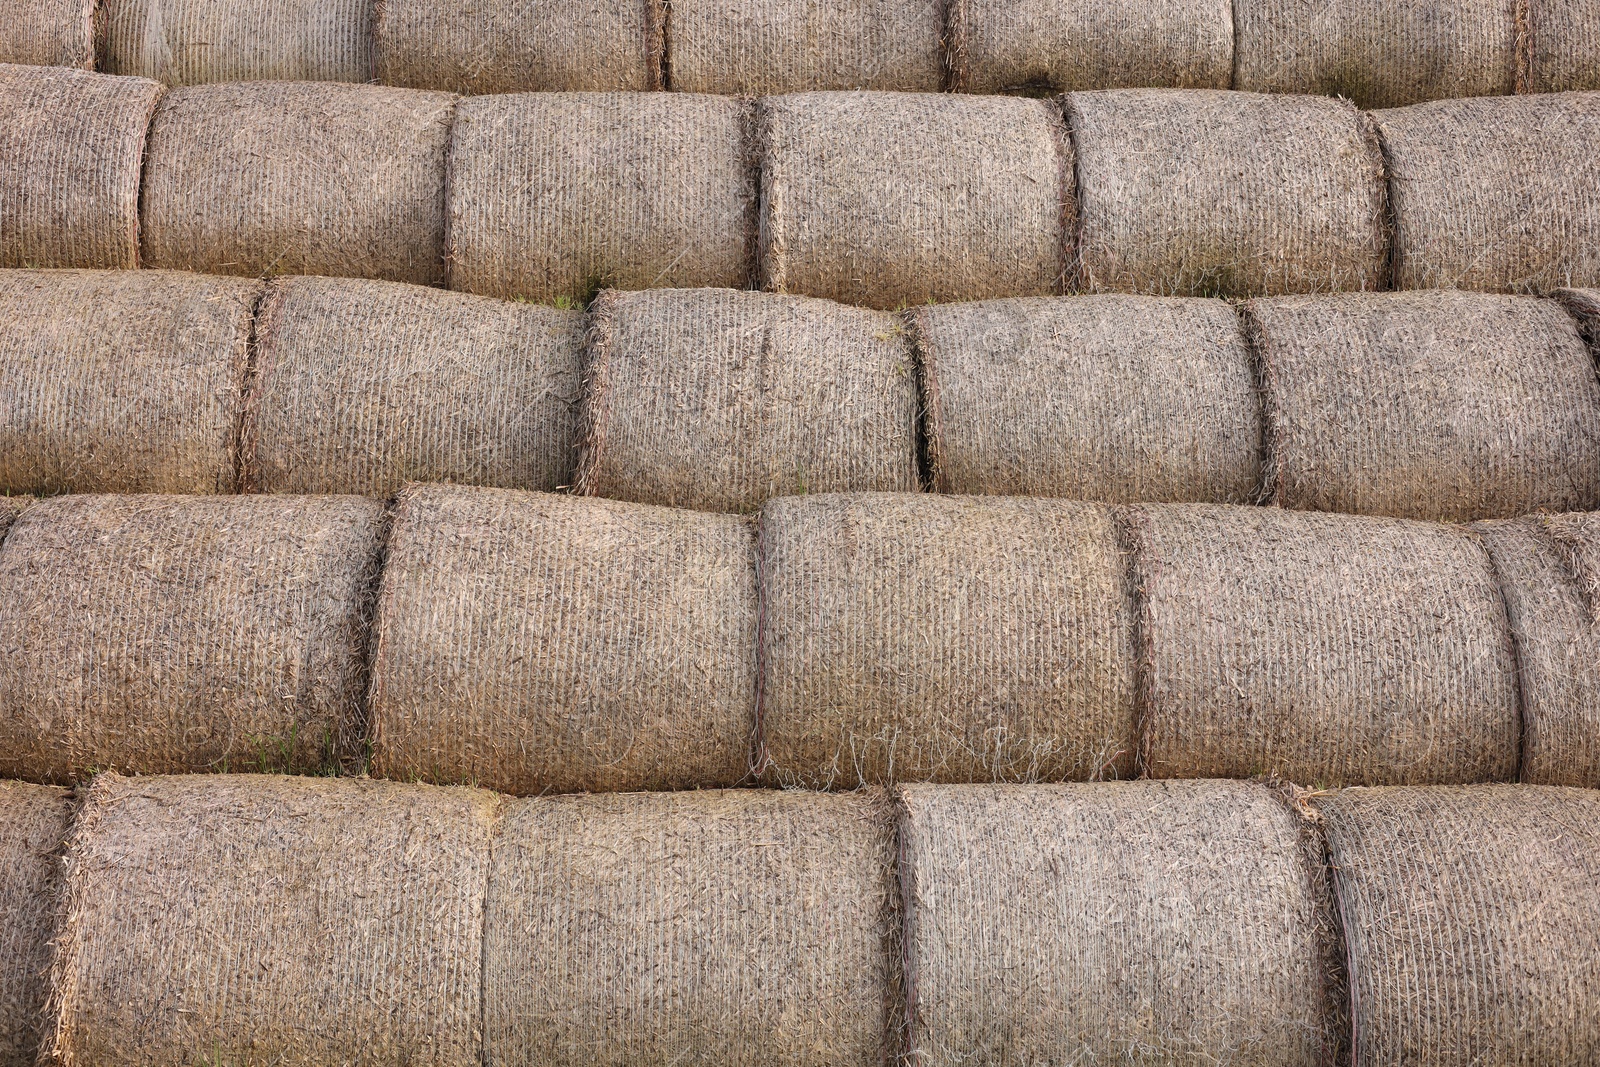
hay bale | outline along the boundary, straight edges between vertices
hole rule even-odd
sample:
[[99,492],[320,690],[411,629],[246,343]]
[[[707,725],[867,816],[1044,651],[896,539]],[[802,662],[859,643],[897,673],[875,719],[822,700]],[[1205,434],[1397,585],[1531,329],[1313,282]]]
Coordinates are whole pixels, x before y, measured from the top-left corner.
[[1233,308],[1221,301],[1112,295],[1008,300],[918,308],[914,313],[926,408],[927,454],[937,492],[1027,495],[1108,501],[1168,501],[1253,502],[1259,490],[1262,459],[1260,416],[1250,352]]
[[1233,19],[1230,0],[1105,0],[1062,3],[1052,0],[950,0],[949,31],[953,88],[974,93],[1050,90],[1056,92],[1130,87],[1229,88],[1234,48]]
[[749,150],[751,105],[743,100],[686,94],[537,94],[475,98],[462,102],[451,140],[449,211],[450,285],[456,289],[508,298],[587,301],[602,287],[641,289],[662,286],[743,286],[749,279],[756,218],[754,162]]
[[763,99],[757,110],[763,163],[760,268],[764,287],[879,308],[992,297],[1059,293],[1063,269],[1063,197],[1071,197],[1071,162],[1058,107],[1042,100],[904,93],[809,93]]
[[49,945],[54,929],[58,855],[67,832],[72,810],[70,795],[60,789],[0,781],[0,1064],[4,1067],[33,1067],[45,1027],[46,977],[50,956]]
[[261,309],[256,375],[245,407],[243,479],[248,492],[353,493],[389,497],[410,479],[551,490],[570,482],[583,314],[577,311],[512,303],[387,282],[301,277],[274,282]]
[[1600,848],[1600,792],[1523,786],[1467,787],[1363,789],[1343,791],[1316,802],[1326,823],[1331,862],[1348,941],[1357,1064],[1429,1067],[1600,1063]]
[[1247,304],[1261,364],[1269,434],[1269,500],[1284,507],[1446,521],[1515,516],[1536,511],[1600,508],[1600,391],[1592,357],[1569,317],[1555,302],[1489,294],[1423,292],[1274,298]]
[[0,64],[10,64],[73,67],[90,70],[95,66],[93,21],[95,0],[14,0],[0,25]]
[[1526,38],[1518,92],[1537,93],[1600,89],[1600,0],[1525,0]]
[[1216,91],[1122,90],[1068,95],[1066,105],[1078,162],[1078,282],[1085,290],[1236,297],[1383,287],[1389,244],[1385,220],[1385,189],[1380,153],[1366,117],[1346,101],[1313,97],[1283,97]]
[[974,498],[865,494],[780,499],[767,504],[761,523],[762,639],[761,736],[770,775],[782,784],[848,788],[862,782],[1086,779],[1127,775],[1134,765],[1134,661],[1133,605],[1122,551],[1110,511],[1082,503],[1016,498]]
[[0,64],[0,267],[74,267],[133,268],[139,266],[139,189],[146,130],[161,90],[157,84],[143,79],[112,77],[58,67],[31,67]]
[[145,76],[170,85],[266,80],[366,82],[372,78],[372,25],[374,0],[100,0],[98,16],[103,69],[110,73]]
[[25,497],[14,497],[5,495],[0,497],[0,541],[2,541],[16,519],[31,501]]
[[1516,775],[1519,725],[1513,653],[1505,611],[1488,555],[1477,540],[1459,528],[1398,520],[1202,505],[1146,505],[1129,510],[1141,607],[1142,704],[1146,769],[1154,777],[1246,777],[1267,774],[1306,784],[1418,784],[1510,779]]
[[235,439],[255,306],[260,287],[256,281],[164,272],[0,271],[0,376],[11,386],[0,400],[0,492],[47,494],[67,492],[229,493],[235,490]]
[[494,850],[486,923],[485,980],[486,1062],[513,1067],[622,1067],[650,1063],[703,1067],[735,1063],[757,1067],[872,1067],[899,1062],[899,915],[891,805],[881,792],[829,795],[737,790],[672,794],[539,798],[507,803]]
[[910,993],[911,1045],[932,1063],[1191,1063],[1325,1067],[1341,1042],[1329,971],[1338,971],[1319,860],[1309,864],[1301,821],[1263,785],[1225,782],[1139,782],[1056,786],[909,786],[902,791],[900,831],[907,917],[907,987]]
[[323,771],[356,754],[364,680],[364,638],[382,519],[380,504],[355,497],[76,496],[35,502],[15,524],[0,553],[0,649],[0,777],[66,782],[101,768],[144,773],[255,769]]
[[292,273],[343,275],[422,283],[443,282],[445,155],[455,96],[335,83],[256,82],[175,89],[164,97],[153,122],[143,191],[144,251],[150,266],[250,275]]
[[716,289],[606,292],[592,305],[585,417],[576,489],[585,494],[704,510],[755,511],[770,497],[806,492],[918,490],[917,439],[918,400],[911,354],[898,319],[890,314],[845,307],[823,300]]
[[528,91],[637,91],[663,88],[660,75],[664,45],[664,3],[659,0],[475,0],[381,0],[374,29],[377,79],[384,84],[453,91],[476,95]]
[[400,496],[378,603],[371,697],[372,747],[377,774],[442,782],[470,781],[510,793],[677,789],[735,784],[747,775],[756,689],[756,589],[753,528],[746,519],[622,503],[506,490],[415,486]]
[[1442,101],[1373,113],[1385,146],[1392,206],[1396,222],[1393,286],[1398,289],[1434,288],[1542,292],[1558,287],[1600,284],[1600,160],[1591,149],[1600,135],[1600,93],[1563,93],[1532,96]]
[[677,91],[761,95],[847,89],[937,92],[944,87],[944,60],[941,45],[943,18],[940,0],[826,0],[799,5],[788,0],[670,0],[671,86]]
[[246,775],[131,779],[102,774],[88,793],[70,841],[65,868],[66,913],[53,968],[54,1033],[48,1051],[61,1067],[138,1067],[197,1063],[271,1063],[294,1067],[346,1062],[386,1067],[477,1067],[481,1062],[482,933],[490,844],[500,799],[486,792],[378,782]]

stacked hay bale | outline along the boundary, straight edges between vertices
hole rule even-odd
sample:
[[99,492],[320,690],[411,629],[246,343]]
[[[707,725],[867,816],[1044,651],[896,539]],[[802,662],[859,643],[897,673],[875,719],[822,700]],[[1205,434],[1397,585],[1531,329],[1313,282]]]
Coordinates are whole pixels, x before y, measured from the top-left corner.
[[0,781],[0,1065],[7,1067],[34,1067],[45,1026],[49,946],[55,918],[59,854],[73,809],[69,794],[57,788]]
[[1526,39],[1518,92],[1540,93],[1600,89],[1600,3],[1595,0],[1525,0]]
[[148,77],[169,85],[262,80],[365,82],[371,80],[373,0],[101,0],[96,17],[99,25],[102,69],[110,73]]
[[14,64],[71,67],[93,70],[95,65],[94,0],[14,0],[0,24],[0,64]]

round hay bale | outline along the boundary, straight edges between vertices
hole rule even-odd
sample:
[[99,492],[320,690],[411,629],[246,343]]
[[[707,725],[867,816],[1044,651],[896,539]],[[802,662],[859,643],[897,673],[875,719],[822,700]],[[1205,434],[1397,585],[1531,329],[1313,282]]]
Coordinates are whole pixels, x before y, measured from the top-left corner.
[[1538,93],[1600,89],[1600,0],[1525,0],[1525,44],[1519,92]]
[[1206,505],[1150,505],[1129,509],[1139,589],[1145,769],[1155,778],[1274,776],[1305,784],[1419,784],[1513,779],[1516,775],[1519,725],[1514,658],[1506,614],[1488,555],[1478,540],[1459,528],[1399,520]]
[[1231,0],[1085,0],[1063,4],[1055,0],[949,0],[949,32],[953,88],[959,91],[986,93],[1047,90],[1056,92],[1131,87],[1229,88],[1234,47]]
[[0,64],[0,268],[68,267],[132,269],[140,265],[140,176],[147,128],[162,89],[146,79],[112,77],[60,67],[34,67]]
[[760,268],[764,288],[889,309],[911,304],[1059,293],[1063,271],[1063,197],[1070,198],[1072,169],[1059,109],[1049,101],[933,94],[839,92],[772,97],[758,103],[758,120],[763,162]]
[[47,974],[55,920],[59,855],[73,810],[69,793],[56,788],[0,781],[0,1067],[35,1067],[40,1039],[45,1033]]
[[1600,873],[1600,791],[1503,785],[1467,787],[1354,789],[1319,799],[1349,951],[1356,1063],[1373,1066],[1470,1067],[1600,1063]]
[[1139,782],[1056,786],[908,786],[901,791],[900,841],[907,920],[907,987],[910,997],[911,1043],[930,1063],[1021,1064],[1164,1063],[1323,1067],[1338,1061],[1337,957],[1318,844],[1311,863],[1301,820],[1263,785],[1223,782]]
[[22,513],[0,552],[0,649],[0,777],[67,782],[102,768],[144,773],[256,769],[327,771],[357,753],[365,675],[364,640],[382,522],[381,505],[356,497],[76,496],[39,501]]
[[0,27],[0,64],[72,67],[91,70],[95,67],[94,11],[96,0],[13,0]]
[[375,0],[101,0],[97,16],[103,69],[110,73],[149,77],[169,85],[266,80],[366,82],[372,79],[372,20]]
[[660,0],[499,0],[381,0],[374,28],[377,80],[385,84],[480,95],[529,91],[638,91],[663,88],[660,76],[664,46],[665,4]]
[[915,492],[919,489],[917,454],[918,401],[912,355],[899,320],[890,314],[840,306],[829,301],[718,289],[606,292],[592,306],[584,419],[576,490],[590,495],[715,511],[754,511],[772,496],[820,492],[877,490]]
[[504,298],[586,302],[602,287],[641,289],[663,286],[744,286],[749,279],[756,221],[754,161],[749,147],[751,104],[739,99],[687,94],[531,93],[463,100],[451,139],[449,211],[450,287]]
[[1045,499],[867,495],[784,498],[768,503],[761,520],[762,644],[761,738],[769,776],[786,785],[850,788],[862,782],[1085,779],[1124,776],[1133,769],[1135,667],[1132,599],[1119,540],[1110,511],[1093,505]]
[[1590,346],[1600,350],[1600,289],[1560,289],[1553,294],[1573,317],[1576,321],[1581,334]]
[[703,1067],[737,1063],[751,1067],[875,1067],[900,1061],[899,917],[892,807],[880,791],[833,795],[735,790],[668,794],[538,798],[506,803],[494,851],[486,919],[485,972],[486,1061],[504,1067],[628,1067],[648,1063]]
[[274,282],[259,316],[257,371],[245,406],[243,478],[247,492],[357,493],[388,498],[410,480],[468,483],[550,491],[571,481],[583,313],[507,302],[388,282],[301,277]]
[[1600,93],[1557,93],[1532,96],[1450,100],[1373,113],[1384,143],[1394,221],[1394,289],[1447,288],[1496,291],[1543,292],[1560,287],[1600,284],[1600,157],[1591,149],[1600,137]]
[[417,485],[400,496],[378,603],[370,705],[375,773],[388,777],[476,783],[508,793],[655,790],[733,785],[747,776],[755,721],[757,604],[752,523],[741,518],[558,495]]
[[1509,517],[1536,511],[1600,508],[1600,390],[1592,357],[1568,315],[1555,302],[1508,296],[1434,291],[1274,298],[1247,304],[1261,365],[1269,436],[1269,500],[1282,507],[1446,521]]
[[1225,297],[1380,288],[1385,283],[1388,251],[1384,180],[1379,149],[1365,116],[1346,101],[1313,97],[1286,97],[1217,91],[1123,90],[1070,94],[1065,101],[1078,163],[1078,283],[1086,290]]
[[1262,460],[1261,423],[1250,352],[1233,309],[1223,301],[1112,295],[1006,300],[917,308],[914,315],[925,399],[928,460],[936,492],[1047,496],[1115,502],[1162,501],[1254,502],[1259,490]]
[[362,781],[244,775],[127,779],[101,774],[89,791],[71,837],[65,865],[65,915],[53,966],[54,1032],[47,1051],[61,1067],[141,1067],[209,1062],[311,1067],[339,1063],[392,1067],[478,1067],[482,1062],[482,937],[490,845],[501,798],[481,791]]
[[65,492],[231,493],[235,490],[236,435],[254,313],[260,287],[256,281],[165,272],[0,271],[0,375],[10,386],[0,400],[0,491],[48,495]]
[[439,284],[443,281],[445,158],[455,96],[337,83],[256,82],[175,89],[165,96],[153,122],[143,190],[144,250],[149,266],[249,275],[307,273]]
[[944,84],[944,60],[941,44],[943,17],[941,0],[821,0],[801,5],[788,0],[670,0],[670,78],[674,91],[760,95],[848,89],[938,92]]

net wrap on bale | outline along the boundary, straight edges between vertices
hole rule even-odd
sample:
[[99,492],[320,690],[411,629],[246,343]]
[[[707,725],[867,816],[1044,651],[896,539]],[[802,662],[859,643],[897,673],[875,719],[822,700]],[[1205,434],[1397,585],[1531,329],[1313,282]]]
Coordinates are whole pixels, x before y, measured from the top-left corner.
[[1600,0],[1525,0],[1526,43],[1523,52],[1518,92],[1540,93],[1600,89]]
[[70,795],[58,788],[0,781],[0,1064],[4,1067],[33,1067],[45,1026],[49,943],[54,925],[60,851],[72,811]]
[[148,77],[169,85],[266,80],[366,82],[373,76],[371,26],[376,0],[101,0],[97,14],[102,68],[110,73]]
[[0,63],[93,69],[95,65],[94,12],[96,0],[13,0],[0,27]]

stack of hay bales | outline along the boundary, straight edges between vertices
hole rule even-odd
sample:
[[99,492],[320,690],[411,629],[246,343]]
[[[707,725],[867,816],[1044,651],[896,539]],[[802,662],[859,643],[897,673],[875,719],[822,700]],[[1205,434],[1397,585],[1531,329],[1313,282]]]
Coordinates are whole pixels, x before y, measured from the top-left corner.
[[94,0],[13,0],[0,23],[0,63],[68,67],[93,70],[95,62]]
[[100,0],[96,17],[100,30],[101,66],[107,73],[144,76],[171,85],[275,79],[314,81],[365,82],[372,79],[372,11],[379,0]]
[[0,1065],[7,1067],[33,1067],[46,1019],[46,974],[50,960],[49,941],[57,918],[58,860],[73,808],[67,792],[51,787],[0,781]]

